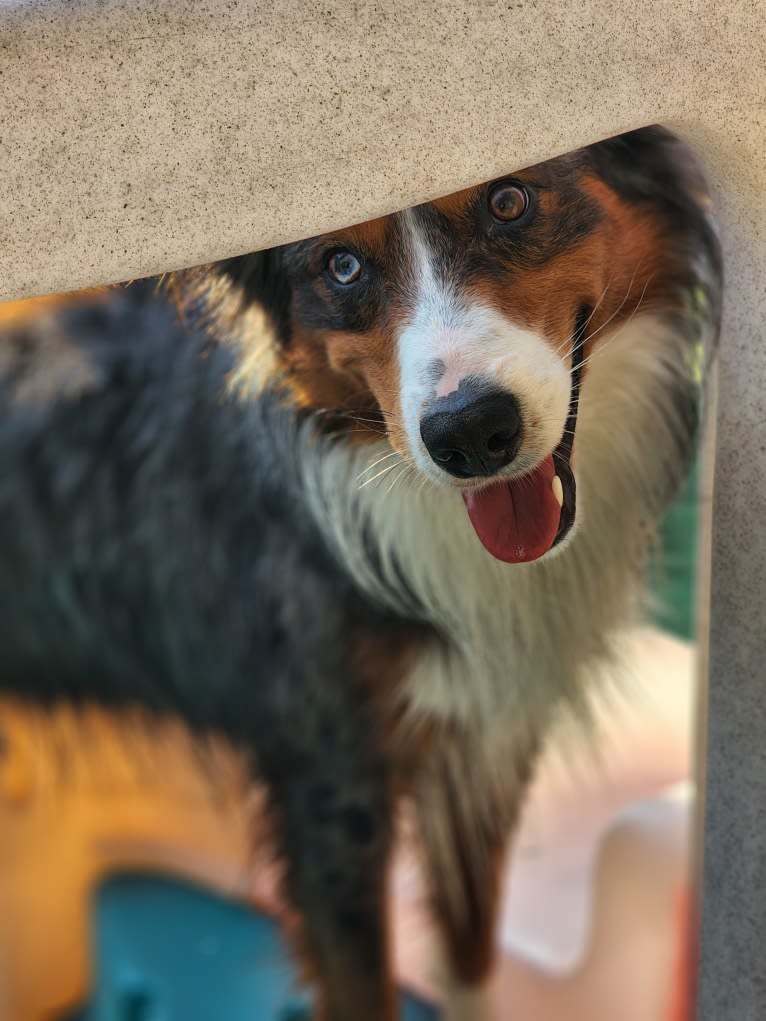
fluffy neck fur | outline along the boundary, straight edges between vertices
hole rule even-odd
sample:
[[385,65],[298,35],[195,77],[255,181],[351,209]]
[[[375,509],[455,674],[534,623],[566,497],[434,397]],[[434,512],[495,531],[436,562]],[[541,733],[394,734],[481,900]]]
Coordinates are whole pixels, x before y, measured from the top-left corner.
[[[630,321],[605,338],[590,362],[582,392],[575,450],[575,468],[578,481],[578,529],[566,546],[538,563],[511,566],[498,562],[482,548],[471,527],[459,493],[422,482],[413,470],[398,468],[366,486],[358,478],[374,460],[391,450],[384,444],[362,448],[338,442],[308,439],[313,452],[303,459],[310,502],[341,557],[361,588],[393,610],[430,621],[439,637],[416,665],[406,690],[410,712],[491,728],[495,724],[536,731],[559,701],[581,705],[584,670],[612,652],[615,633],[639,613],[645,557],[661,513],[682,476],[690,450],[688,408],[695,391],[688,336],[657,317],[644,317]],[[406,470],[408,475],[390,484],[391,477]]]

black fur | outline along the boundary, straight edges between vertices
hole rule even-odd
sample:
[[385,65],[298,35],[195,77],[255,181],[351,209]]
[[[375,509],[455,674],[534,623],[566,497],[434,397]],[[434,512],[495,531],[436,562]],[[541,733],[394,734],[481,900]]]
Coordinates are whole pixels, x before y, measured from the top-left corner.
[[224,260],[216,264],[215,271],[229,281],[240,295],[243,308],[255,304],[268,308],[279,342],[287,343],[290,335],[292,291],[288,275],[285,271],[282,249],[276,248]]
[[[389,851],[390,779],[381,747],[381,717],[358,674],[352,642],[390,643],[392,654],[412,637],[412,627],[383,613],[353,590],[305,508],[294,463],[299,419],[275,391],[257,402],[224,397],[233,353],[196,331],[182,327],[168,298],[147,282],[65,313],[56,324],[2,337],[2,351],[11,353],[0,386],[0,689],[41,703],[94,701],[116,707],[137,703],[160,713],[178,714],[199,731],[221,731],[247,752],[254,772],[269,788],[277,842],[289,866],[287,894],[309,920],[308,949],[320,973],[349,974],[372,1002],[385,999],[383,872]],[[330,1003],[327,1016],[346,1018],[342,1005]],[[342,968],[331,958],[345,954]]]

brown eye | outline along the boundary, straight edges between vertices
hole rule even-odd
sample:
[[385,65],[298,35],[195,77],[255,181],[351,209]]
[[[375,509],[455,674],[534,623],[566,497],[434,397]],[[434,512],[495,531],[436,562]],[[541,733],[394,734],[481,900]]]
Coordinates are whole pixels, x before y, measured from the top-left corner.
[[491,213],[496,219],[506,222],[515,220],[522,216],[529,206],[529,196],[525,189],[520,185],[507,182],[503,182],[494,186],[490,192],[488,201]]
[[333,253],[328,260],[327,269],[331,277],[339,284],[346,285],[353,283],[361,277],[362,267],[360,262],[350,251],[340,250]]

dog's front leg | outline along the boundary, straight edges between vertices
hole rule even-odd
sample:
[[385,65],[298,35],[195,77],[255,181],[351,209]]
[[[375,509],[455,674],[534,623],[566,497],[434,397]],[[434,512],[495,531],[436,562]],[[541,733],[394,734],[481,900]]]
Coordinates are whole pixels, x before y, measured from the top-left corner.
[[258,770],[270,789],[271,811],[278,847],[285,864],[284,897],[299,917],[292,933],[299,964],[303,966],[305,977],[316,986],[318,998],[316,1018],[325,1021],[394,1021],[396,1001],[391,973],[387,926],[386,877],[390,854],[391,806],[387,771],[381,755],[375,753],[371,724],[365,713],[349,713],[349,707],[333,703],[315,708],[311,739],[304,733],[294,762],[282,751],[271,770],[261,762]]
[[525,747],[493,747],[493,742],[481,742],[457,725],[442,728],[435,737],[417,780],[415,792],[433,915],[440,931],[450,977],[445,988],[448,1019],[483,1018],[484,987],[489,979],[495,958],[497,920],[506,854],[536,759],[537,741],[529,741]]

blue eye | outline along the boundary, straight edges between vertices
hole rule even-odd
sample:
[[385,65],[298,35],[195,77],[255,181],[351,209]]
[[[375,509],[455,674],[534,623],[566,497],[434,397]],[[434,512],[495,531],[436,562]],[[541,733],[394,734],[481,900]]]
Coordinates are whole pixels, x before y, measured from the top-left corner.
[[350,251],[340,250],[333,253],[328,260],[327,271],[336,282],[343,285],[349,285],[358,280],[362,272],[362,267],[360,262]]

